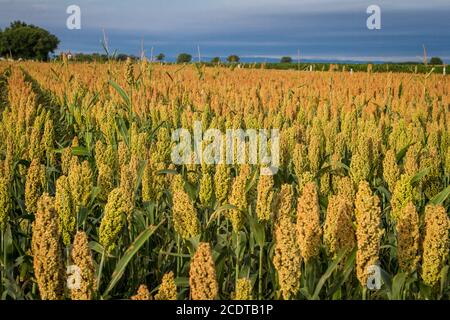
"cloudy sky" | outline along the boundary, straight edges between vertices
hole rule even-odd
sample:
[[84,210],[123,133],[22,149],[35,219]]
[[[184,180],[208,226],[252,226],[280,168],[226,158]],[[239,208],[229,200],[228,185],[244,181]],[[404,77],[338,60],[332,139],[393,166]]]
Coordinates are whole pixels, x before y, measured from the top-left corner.
[[[74,52],[102,52],[100,42],[103,28],[107,35],[110,47],[121,52],[139,55],[142,40],[147,53],[153,46],[156,53],[163,52],[169,57],[183,51],[196,54],[198,44],[204,56],[225,56],[233,52],[242,56],[275,58],[284,55],[296,56],[298,48],[303,59],[384,60],[421,60],[423,43],[431,55],[441,56],[449,62],[450,58],[450,0],[386,0],[382,1],[350,0],[160,0],[129,0],[125,1],[109,0],[0,0],[0,28],[4,28],[12,21],[18,19],[47,28],[61,39],[60,50],[70,50]],[[67,30],[66,25],[66,7],[74,4],[81,8],[82,30]],[[367,7],[374,4],[381,7],[381,30],[367,30]]]

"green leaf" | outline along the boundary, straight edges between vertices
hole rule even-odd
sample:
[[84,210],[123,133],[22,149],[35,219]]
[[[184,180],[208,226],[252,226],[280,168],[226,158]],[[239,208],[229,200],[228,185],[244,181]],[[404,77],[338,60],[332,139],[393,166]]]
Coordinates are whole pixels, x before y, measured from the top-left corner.
[[128,264],[134,256],[139,250],[142,246],[149,238],[166,220],[162,220],[157,226],[150,226],[140,234],[130,246],[122,257],[117,264],[113,272],[111,280],[106,290],[103,295],[107,296],[110,291],[111,291],[121,278]]
[[430,200],[430,203],[437,206],[437,205],[441,205],[447,199],[450,194],[450,186],[448,186],[448,187],[434,197]]
[[177,170],[169,169],[165,169],[163,170],[159,170],[155,173],[158,175],[168,174],[172,174],[174,175],[178,174]]
[[332,296],[338,289],[342,287],[342,286],[347,280],[354,268],[355,264],[357,250],[356,246],[350,254],[344,266],[342,273],[341,272],[342,277],[340,277],[339,281],[334,284],[330,290],[329,295],[330,296]]
[[222,206],[215,210],[213,214],[211,215],[206,227],[207,229],[212,222],[213,221],[218,218],[219,215],[224,211],[235,209],[237,210],[238,209],[237,207],[233,205],[228,204],[223,206]]
[[379,186],[376,188],[382,195],[383,193],[387,200],[388,201],[392,200],[391,199],[391,194],[386,188],[382,186]]
[[111,80],[108,80],[109,84],[116,90],[123,100],[126,106],[129,108],[131,107],[131,101],[128,95],[125,91],[125,90],[120,87],[117,83]]
[[250,226],[251,230],[251,234],[252,234],[256,242],[260,248],[264,248],[263,247],[265,243],[265,231],[264,224],[259,222],[258,219],[252,216],[248,216]]
[[336,269],[343,258],[346,256],[347,250],[342,250],[334,260],[319,280],[318,284],[316,286],[314,293],[310,299],[315,300],[319,299],[319,295],[322,288],[325,283],[332,274]]
[[333,163],[334,167],[341,168],[345,169],[346,171],[350,171],[350,168],[345,164],[339,161],[334,161]]
[[128,129],[124,120],[122,117],[116,117],[116,123],[117,129],[122,137],[127,146],[131,145],[130,144],[129,139]]
[[420,171],[411,178],[410,182],[413,186],[414,185],[424,178],[429,172],[430,170],[430,168],[426,168]]
[[399,164],[405,156],[408,150],[414,143],[410,143],[404,147],[396,154],[396,158],[397,164]]
[[[90,241],[89,244],[89,248],[93,251],[98,253],[103,256],[104,250],[103,246],[99,244],[100,243],[94,241]],[[113,255],[107,254],[107,257],[114,257]]]
[[401,300],[402,298],[402,292],[407,278],[407,274],[405,273],[397,273],[392,280],[392,287],[390,300]]
[[445,288],[447,288],[447,284],[446,286],[448,276],[449,266],[447,265],[443,267],[441,271],[440,288],[440,294],[442,295],[444,291]]
[[76,146],[78,147],[72,147],[72,154],[76,156],[90,156],[90,154],[89,150],[85,147],[81,146]]
[[388,273],[382,268],[380,268],[380,275],[383,282],[386,286],[389,291],[392,292],[392,276]]

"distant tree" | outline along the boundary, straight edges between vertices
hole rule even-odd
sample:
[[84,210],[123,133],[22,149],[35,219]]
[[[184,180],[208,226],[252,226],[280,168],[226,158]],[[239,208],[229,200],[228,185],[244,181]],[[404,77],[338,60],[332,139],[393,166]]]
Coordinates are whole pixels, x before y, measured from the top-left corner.
[[220,57],[215,57],[211,59],[211,63],[215,64],[219,64],[221,61]]
[[229,57],[228,55],[227,61],[230,63],[238,63],[240,60],[239,56],[235,55],[230,55]]
[[165,54],[161,53],[156,56],[156,60],[159,62],[161,62],[165,60]]
[[121,53],[119,53],[118,55],[117,53],[116,60],[121,61],[125,61],[129,58],[134,61],[137,61],[138,59],[137,57],[133,55],[129,55]]
[[184,53],[182,53],[178,55],[177,59],[177,63],[190,63],[192,59],[192,56],[190,54]]
[[16,59],[22,58],[23,59],[29,59],[48,60],[49,54],[54,52],[59,43],[59,39],[47,31],[34,25],[29,25],[24,22],[19,21],[15,21],[10,24],[10,26],[0,33],[0,55],[6,56],[9,55]]
[[281,58],[280,63],[292,63],[292,61],[293,61],[291,57],[287,56],[285,56]]
[[430,65],[443,65],[444,63],[442,59],[438,57],[432,57],[430,60]]

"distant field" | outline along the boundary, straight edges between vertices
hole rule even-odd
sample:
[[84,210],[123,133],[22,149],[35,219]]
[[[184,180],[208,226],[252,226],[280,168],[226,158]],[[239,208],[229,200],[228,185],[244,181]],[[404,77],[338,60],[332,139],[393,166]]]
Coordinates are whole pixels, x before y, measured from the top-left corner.
[[[335,71],[350,72],[351,69],[355,72],[367,72],[368,68],[368,64],[358,63],[359,64],[337,63],[333,64],[327,63],[301,63],[300,65],[296,63],[243,63],[242,66],[246,68],[263,68],[268,69],[291,70],[297,70],[308,71],[312,69],[314,71],[329,71],[331,67]],[[398,64],[391,63],[387,64],[372,64],[372,72],[381,73],[387,72],[414,73],[430,73],[443,74],[444,66],[426,66],[422,64]],[[450,68],[446,67],[446,74],[447,76]]]
[[[268,299],[450,299],[449,279],[450,137],[450,78],[442,75],[442,67],[436,67],[432,75],[430,67],[406,65],[373,65],[370,73],[365,65],[345,65],[345,72],[329,72],[329,65],[312,64],[314,72],[308,72],[310,64],[289,64],[243,64],[244,68],[197,65],[164,65],[136,62],[77,63],[62,61],[50,63],[22,62],[0,62],[0,298],[5,299]],[[172,153],[175,144],[171,134],[182,127],[192,134],[197,121],[203,131],[217,129],[220,137],[228,129],[279,130],[279,166],[275,176],[261,174],[263,165],[249,163],[217,164],[174,163]],[[275,155],[276,138],[269,139],[270,155]]]

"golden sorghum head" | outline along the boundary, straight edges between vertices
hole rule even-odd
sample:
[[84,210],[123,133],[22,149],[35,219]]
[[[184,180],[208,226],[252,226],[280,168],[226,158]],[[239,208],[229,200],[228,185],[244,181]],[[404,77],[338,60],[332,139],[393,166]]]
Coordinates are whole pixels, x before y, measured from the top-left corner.
[[446,153],[443,155],[445,155],[444,164],[445,171],[448,176],[450,176],[450,146],[449,146]]
[[387,183],[390,190],[393,190],[400,175],[400,171],[398,165],[397,166],[397,161],[395,153],[393,149],[389,149],[386,153],[385,157],[383,161],[383,174],[384,178]]
[[37,208],[37,202],[42,193],[45,191],[46,179],[46,173],[45,166],[40,164],[39,159],[33,159],[31,163],[26,177],[25,192],[25,203],[27,211],[31,213],[36,212]]
[[314,134],[311,137],[308,149],[308,154],[310,169],[313,173],[317,173],[320,168],[322,159],[322,152],[323,146],[322,135]]
[[114,186],[114,173],[113,169],[109,165],[102,163],[98,163],[97,166],[98,172],[97,181],[97,185],[100,189],[99,197],[102,199],[106,199],[107,198],[109,193],[113,190]]
[[323,196],[327,196],[331,191],[331,174],[328,172],[327,172],[323,174],[320,179],[320,192]]
[[41,130],[39,121],[40,117],[36,118],[35,124],[32,129],[30,138],[28,151],[29,153],[29,159],[37,159],[42,160],[44,150],[42,145],[41,144]]
[[127,145],[124,141],[120,141],[118,144],[117,150],[118,158],[118,165],[119,167],[123,167],[127,165],[130,160],[130,152]]
[[306,185],[307,184],[313,181],[314,181],[315,177],[310,171],[304,171],[298,178],[298,185],[297,189],[298,193],[301,193]]
[[131,156],[134,156],[139,158],[139,160],[143,160],[145,159],[146,151],[146,144],[147,134],[144,132],[139,133],[138,125],[134,122],[133,122],[131,127],[130,134],[130,150]]
[[279,193],[276,200],[276,220],[282,220],[286,219],[290,221],[293,213],[294,203],[294,193],[292,185],[288,184],[283,184]]
[[392,214],[393,219],[396,220],[400,214],[402,210],[409,202],[413,201],[413,189],[410,181],[410,177],[406,175],[402,175],[396,184],[393,192],[391,200]]
[[122,166],[121,171],[120,188],[125,192],[126,196],[129,200],[128,203],[129,205],[126,211],[128,221],[131,228],[132,217],[135,200],[135,193],[138,187],[138,179],[139,161],[136,157],[132,157],[129,163]]
[[214,187],[215,195],[217,203],[221,206],[226,204],[231,185],[231,174],[229,166],[225,164],[217,164],[216,171],[214,177]]
[[353,210],[352,205],[347,198],[341,195],[332,196],[329,200],[324,228],[324,241],[328,250],[332,256],[336,256],[342,250],[347,250],[348,253],[354,248],[356,241],[355,231],[353,227],[352,220]]
[[320,223],[320,209],[317,188],[316,184],[311,182],[307,184],[304,188],[301,196],[299,197],[297,205],[297,239],[302,257],[307,261],[317,256],[319,252],[321,241],[322,231]]
[[238,232],[243,226],[248,203],[246,190],[247,176],[244,171],[235,178],[232,186],[231,191],[229,198],[229,203],[237,207],[237,209],[232,209],[228,211],[228,217],[232,224],[234,231]]
[[216,272],[211,249],[210,244],[208,243],[200,242],[198,246],[197,250],[191,261],[189,275],[189,280],[191,296],[193,300],[213,300],[217,298],[219,288],[217,283]]
[[300,289],[301,265],[301,257],[296,238],[296,232],[295,225],[289,219],[283,218],[285,219],[278,219],[275,225],[274,232],[275,246],[273,259],[273,263],[277,272],[280,290],[282,297],[286,300],[294,299],[297,295]]
[[352,156],[350,167],[350,175],[355,185],[359,185],[360,181],[368,179],[370,174],[372,162],[372,158],[371,154],[372,150],[372,140],[369,138],[361,138],[357,146],[356,151]]
[[82,175],[81,172],[81,165],[79,164],[78,157],[72,157],[68,175],[68,181],[70,185],[70,190],[72,197],[73,205],[73,209],[77,212],[81,205],[81,201],[83,194],[83,188],[84,186],[81,180]]
[[80,276],[81,280],[79,288],[73,289],[70,292],[72,300],[92,300],[96,289],[95,276],[95,269],[92,254],[88,244],[88,238],[85,232],[79,230],[76,235],[74,240],[73,247],[70,254],[71,260],[73,265],[77,266],[81,272]]
[[174,274],[173,272],[169,272],[164,275],[162,279],[162,282],[159,288],[158,292],[155,296],[155,300],[176,300],[177,298],[177,288],[175,283]]
[[129,207],[129,200],[127,197],[125,192],[120,188],[115,188],[117,189],[112,190],[108,197],[108,200],[105,207],[103,217],[101,221],[99,232],[99,237],[100,243],[109,253],[115,248],[117,239],[125,225],[126,213]]
[[158,132],[156,142],[151,149],[151,160],[155,163],[163,163],[165,164],[170,162],[171,154],[171,140],[169,130],[165,127],[161,127]]
[[125,64],[125,78],[127,82],[128,85],[132,85],[134,82],[134,67],[132,59],[129,57],[128,57]]
[[441,158],[439,152],[436,148],[429,148],[427,151],[426,149],[421,157],[420,166],[422,170],[429,167],[430,171],[425,177],[423,181],[423,189],[426,196],[430,199],[439,193],[443,188],[441,166]]
[[173,224],[176,232],[184,239],[188,239],[196,236],[200,234],[200,223],[197,214],[196,210],[189,196],[186,192],[183,187],[182,178],[179,174],[174,178],[173,185],[173,201],[172,214]]
[[341,196],[345,197],[348,201],[349,203],[353,204],[353,203],[356,193],[353,183],[350,177],[346,176],[342,177],[338,177],[336,183],[336,193]]
[[72,148],[70,147],[68,147],[64,149],[61,154],[61,166],[62,174],[64,175],[68,175],[72,157],[73,157],[72,152]]
[[293,167],[295,174],[296,175],[299,180],[300,176],[308,169],[308,164],[307,151],[305,145],[300,143],[297,143],[294,147],[292,158]]
[[199,198],[200,202],[204,207],[208,207],[210,204],[212,200],[213,195],[213,191],[212,178],[208,170],[203,170],[201,180],[200,179]]
[[72,148],[80,146],[79,145],[79,140],[77,136],[74,136],[73,140],[72,138],[72,142],[71,144]]
[[[6,151],[5,160],[0,162],[0,173],[6,181],[8,185],[13,182],[14,176],[14,170],[13,166],[14,162],[14,145],[11,139],[7,139],[6,146]],[[21,169],[24,169],[24,166],[20,166]]]
[[449,231],[450,225],[448,215],[444,207],[442,206],[438,206],[428,205],[425,210],[425,233],[423,243],[422,270],[422,278],[427,285],[434,286],[438,283],[441,276],[441,271],[447,262],[449,254]]
[[413,203],[409,202],[402,210],[398,216],[396,225],[397,239],[397,252],[398,262],[401,269],[407,272],[411,272],[415,271],[419,260],[418,249],[419,251],[419,217]]
[[64,149],[61,155],[61,164],[62,174],[64,175],[68,175],[70,167],[72,163],[72,158],[74,157],[72,153],[72,148],[79,146],[79,142],[77,137],[75,136],[72,141],[71,146],[68,147]]
[[273,190],[274,186],[274,180],[272,175],[260,175],[257,187],[257,192],[256,211],[259,221],[268,221],[270,218],[272,213],[272,209],[274,194]]
[[150,293],[146,285],[140,285],[138,289],[137,294],[131,297],[131,300],[152,300],[151,294]]
[[70,244],[73,235],[75,230],[77,215],[77,213],[74,208],[72,198],[69,182],[67,176],[60,176],[56,182],[55,205],[55,209],[59,218],[59,225],[60,231],[62,235],[63,241],[66,246]]
[[50,111],[47,115],[45,122],[44,128],[44,132],[42,138],[42,142],[41,142],[44,146],[44,148],[48,163],[51,165],[54,165],[55,159],[55,155],[53,151],[54,145],[54,129],[53,122],[50,116]]
[[381,238],[383,234],[383,230],[381,228],[381,211],[379,198],[371,192],[369,184],[365,181],[361,181],[356,195],[355,206],[356,226],[357,228],[356,233],[358,250],[356,259],[357,269],[357,276],[362,286],[366,286],[369,272],[369,267],[377,264],[379,259],[379,253]]
[[236,300],[253,300],[252,293],[252,284],[250,279],[246,278],[242,278],[237,281],[236,286],[236,290],[233,295],[233,299]]
[[9,215],[12,208],[11,197],[10,199],[8,188],[8,184],[6,179],[2,177],[0,177],[0,231],[4,231],[9,220]]
[[82,184],[81,201],[80,205],[86,208],[88,205],[91,198],[91,196],[93,188],[93,174],[90,166],[88,161],[83,161],[81,165],[81,169],[80,182],[78,183]]
[[418,165],[418,161],[419,155],[418,148],[414,146],[411,146],[406,153],[404,160],[404,173],[409,176],[411,177],[415,175],[418,171],[419,170]]
[[46,300],[58,300],[63,298],[64,286],[64,266],[62,254],[62,247],[60,241],[60,235],[58,229],[58,219],[54,207],[53,199],[48,194],[44,193],[37,203],[37,209],[32,229],[32,246],[34,273],[38,284],[41,299]]
[[150,160],[148,160],[144,168],[144,171],[142,179],[142,195],[143,201],[159,201],[163,194],[165,183],[164,175],[157,174],[158,171],[165,169],[165,165],[162,163],[154,163]]
[[95,162],[98,167],[100,163],[109,165],[110,167],[115,168],[117,167],[117,158],[116,153],[112,145],[110,144],[105,145],[101,140],[97,140],[95,147]]

